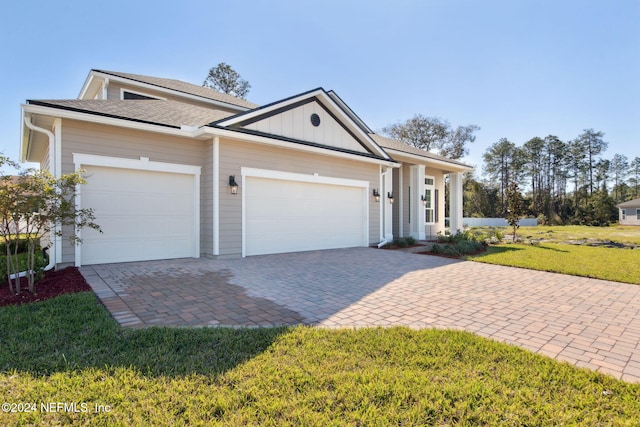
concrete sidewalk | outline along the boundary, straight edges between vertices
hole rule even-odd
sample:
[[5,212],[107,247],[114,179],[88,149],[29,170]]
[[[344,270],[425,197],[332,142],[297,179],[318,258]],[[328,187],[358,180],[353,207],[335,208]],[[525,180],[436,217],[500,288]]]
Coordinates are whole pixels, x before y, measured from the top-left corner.
[[466,330],[482,336],[513,344],[544,355],[634,382],[640,382],[640,286],[471,262],[462,262],[438,257],[364,248],[272,255],[228,260],[188,259],[101,265],[82,267],[81,271],[100,299],[120,324],[127,327],[166,326],[216,326],[249,327],[307,324],[329,327],[404,326],[415,328],[445,328]]

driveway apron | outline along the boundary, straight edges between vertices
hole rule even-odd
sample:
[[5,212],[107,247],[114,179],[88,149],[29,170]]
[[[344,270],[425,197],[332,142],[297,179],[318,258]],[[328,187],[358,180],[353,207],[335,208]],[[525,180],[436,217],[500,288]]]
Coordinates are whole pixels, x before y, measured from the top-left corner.
[[500,341],[517,345],[537,353],[634,382],[640,382],[640,286],[473,262],[457,261],[438,257],[366,248],[354,248],[261,256],[227,260],[185,259],[85,266],[80,270],[104,305],[121,325],[127,327],[166,326],[210,326],[257,327],[304,324],[332,327],[405,326],[412,328],[443,328],[465,330]]

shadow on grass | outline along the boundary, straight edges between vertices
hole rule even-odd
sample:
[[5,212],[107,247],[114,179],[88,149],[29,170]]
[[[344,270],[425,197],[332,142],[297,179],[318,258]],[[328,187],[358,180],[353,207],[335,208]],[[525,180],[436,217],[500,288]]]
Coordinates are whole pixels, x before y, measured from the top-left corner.
[[265,351],[281,335],[291,329],[286,327],[276,328],[166,328],[122,329],[98,301],[92,291],[74,294],[68,294],[38,303],[0,308],[0,372],[22,371],[37,375],[49,375],[56,372],[66,372],[89,368],[100,368],[133,367],[148,376],[181,376],[191,374],[201,374],[214,377],[234,368]]

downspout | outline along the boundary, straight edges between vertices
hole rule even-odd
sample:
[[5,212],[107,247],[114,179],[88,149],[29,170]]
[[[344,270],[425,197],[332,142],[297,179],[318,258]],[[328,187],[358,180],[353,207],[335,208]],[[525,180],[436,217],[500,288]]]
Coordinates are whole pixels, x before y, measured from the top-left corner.
[[[39,127],[35,126],[31,121],[31,116],[24,116],[24,122],[27,127],[33,131],[38,132],[44,133],[49,139],[49,168],[54,176],[57,176],[55,168],[56,167],[55,144],[55,138],[54,134],[50,131],[46,129]],[[44,267],[44,271],[49,271],[55,267],[55,251],[56,247],[55,242],[51,242],[51,250],[49,254],[49,261],[48,265]],[[23,273],[27,272],[21,272],[19,277],[23,277]]]
[[[380,226],[381,232],[380,230],[381,236],[381,241],[377,245],[378,249],[390,243],[390,241],[386,239],[385,234],[385,220],[384,213],[385,207],[384,203],[386,199],[385,200],[384,190],[381,199],[382,197],[381,210]],[[390,168],[387,167],[380,175],[380,187],[382,190],[382,184],[384,180],[385,175],[389,172]],[[387,191],[386,187],[385,191]]]

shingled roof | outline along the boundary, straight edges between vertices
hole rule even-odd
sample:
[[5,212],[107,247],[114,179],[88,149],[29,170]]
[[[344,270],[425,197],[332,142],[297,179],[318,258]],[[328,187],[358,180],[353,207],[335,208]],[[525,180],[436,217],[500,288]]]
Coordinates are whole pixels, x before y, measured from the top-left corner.
[[201,127],[210,123],[233,115],[233,113],[225,112],[169,100],[27,100],[30,105],[37,105],[97,115],[105,117],[124,119],[145,123],[179,128],[184,125]]
[[372,133],[370,135],[378,145],[386,149],[396,150],[401,152],[444,162],[468,168],[472,167],[470,165],[435,154],[428,151],[416,148],[397,140],[388,138],[377,134]]
[[213,89],[193,84],[178,80],[126,73],[94,69],[93,71],[135,81],[173,90],[180,92],[205,98],[230,104],[251,109],[255,108],[259,106],[243,99],[219,92]]

